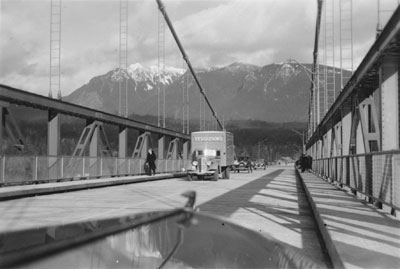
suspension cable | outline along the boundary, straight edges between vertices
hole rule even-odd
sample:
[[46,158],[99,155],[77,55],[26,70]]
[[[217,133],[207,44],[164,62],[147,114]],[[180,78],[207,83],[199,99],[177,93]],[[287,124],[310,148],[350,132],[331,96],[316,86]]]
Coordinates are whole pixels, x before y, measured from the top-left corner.
[[156,0],[160,11],[164,17],[165,20],[175,40],[188,67],[196,83],[199,88],[201,94],[202,94],[210,109],[214,118],[215,118],[218,123],[218,124],[223,130],[223,126],[219,119],[208,98],[196,75],[187,55],[186,54],[184,49],[178,37],[165,9],[165,7],[161,1],[162,0]]

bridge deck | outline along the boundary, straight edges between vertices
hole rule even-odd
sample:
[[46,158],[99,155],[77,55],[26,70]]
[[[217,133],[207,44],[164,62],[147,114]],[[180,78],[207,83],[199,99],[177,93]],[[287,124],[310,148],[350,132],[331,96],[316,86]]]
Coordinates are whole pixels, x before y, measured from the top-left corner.
[[[53,225],[92,219],[105,218],[146,211],[181,207],[186,203],[186,199],[180,195],[187,190],[197,190],[197,205],[200,211],[211,213],[228,218],[232,221],[262,233],[267,233],[293,247],[322,264],[326,264],[327,254],[323,253],[317,230],[317,226],[314,220],[305,195],[292,167],[276,167],[250,173],[231,174],[231,180],[207,181],[187,181],[182,178],[176,178],[167,180],[143,182],[139,184],[131,184],[38,196],[0,202],[0,212],[2,216],[0,223],[0,233],[8,231],[47,225]],[[29,186],[14,186],[14,191],[19,188],[23,189]],[[92,180],[88,180],[74,184],[87,184]],[[69,187],[71,182],[58,183]]]
[[[230,180],[188,182],[182,178],[175,178],[164,180],[114,186],[16,199],[0,202],[0,233],[15,230],[95,219],[100,219],[153,210],[181,207],[187,201],[180,194],[188,190],[196,190],[198,195],[196,204],[200,211],[211,213],[225,217],[232,221],[262,233],[267,233],[280,240],[320,263],[322,267],[332,267],[330,260],[325,251],[313,213],[307,199],[307,195],[311,194],[310,200],[320,226],[321,231],[331,255],[333,248],[338,254],[332,256],[333,263],[338,267],[338,259],[346,268],[376,268],[399,267],[400,261],[400,221],[381,212],[309,173],[301,174],[306,190],[305,194],[300,178],[296,177],[294,167],[271,167],[266,170],[258,170],[251,174],[246,173],[232,174]],[[84,188],[89,188],[89,180],[77,184],[86,184]],[[140,177],[131,177],[124,180],[135,180]],[[58,183],[69,187],[70,182]],[[27,188],[27,186],[21,186],[16,188]]]

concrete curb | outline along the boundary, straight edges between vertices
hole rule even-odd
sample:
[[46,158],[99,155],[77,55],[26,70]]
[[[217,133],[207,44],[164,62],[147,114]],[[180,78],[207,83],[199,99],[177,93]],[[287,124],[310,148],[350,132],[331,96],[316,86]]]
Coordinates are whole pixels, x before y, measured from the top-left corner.
[[7,200],[14,199],[31,196],[48,194],[64,192],[75,191],[85,189],[106,187],[127,184],[160,180],[168,179],[178,177],[182,177],[186,176],[186,173],[179,172],[177,173],[165,174],[161,174],[153,176],[142,175],[140,176],[133,176],[113,178],[91,179],[73,181],[52,183],[47,183],[32,185],[28,185],[4,187],[0,188],[0,200]]
[[315,219],[317,223],[318,227],[323,239],[326,248],[333,264],[334,268],[345,268],[344,264],[337,250],[331,237],[321,216],[307,186],[304,181],[298,169],[295,169],[297,175],[300,179],[310,205]]

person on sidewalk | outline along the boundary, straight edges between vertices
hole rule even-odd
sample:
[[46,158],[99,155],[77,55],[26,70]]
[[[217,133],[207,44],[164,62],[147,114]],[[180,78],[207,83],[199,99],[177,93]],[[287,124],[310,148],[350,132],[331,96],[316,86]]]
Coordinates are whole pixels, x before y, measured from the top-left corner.
[[251,173],[253,172],[252,161],[251,163],[250,158],[247,158],[247,163],[246,163],[248,167],[248,172]]
[[155,175],[156,171],[156,166],[155,162],[156,160],[156,156],[155,152],[151,149],[149,149],[148,152],[145,165],[148,165],[148,172],[150,176],[153,175]]
[[312,157],[309,155],[306,156],[307,164],[307,170],[310,171],[312,170]]
[[305,155],[303,153],[300,158],[300,164],[301,172],[303,173],[307,168],[307,159]]

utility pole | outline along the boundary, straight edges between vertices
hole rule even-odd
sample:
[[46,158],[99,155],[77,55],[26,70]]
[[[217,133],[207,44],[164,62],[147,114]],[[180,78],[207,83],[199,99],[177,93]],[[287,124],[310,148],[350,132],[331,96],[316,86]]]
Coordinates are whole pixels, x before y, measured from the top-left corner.
[[258,159],[262,158],[261,157],[261,146],[264,142],[265,141],[269,138],[267,137],[263,138],[262,140],[258,141]]
[[304,145],[305,147],[304,142],[304,131],[302,132],[300,132],[294,129],[292,129],[292,131],[302,136],[302,151],[303,155],[305,152],[305,150]]

